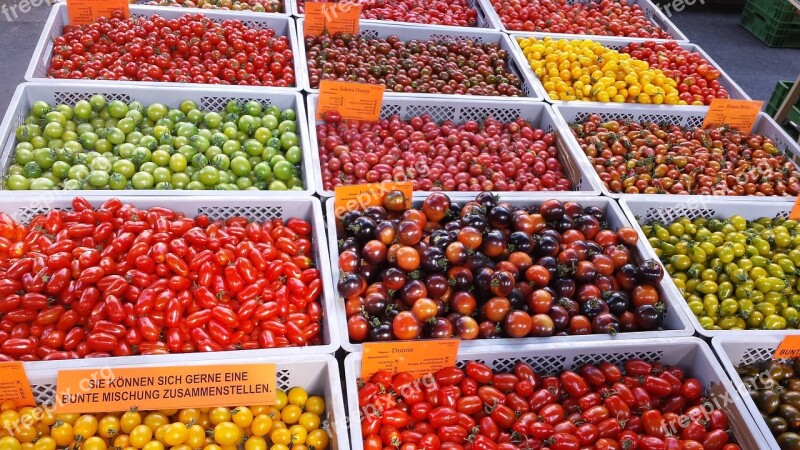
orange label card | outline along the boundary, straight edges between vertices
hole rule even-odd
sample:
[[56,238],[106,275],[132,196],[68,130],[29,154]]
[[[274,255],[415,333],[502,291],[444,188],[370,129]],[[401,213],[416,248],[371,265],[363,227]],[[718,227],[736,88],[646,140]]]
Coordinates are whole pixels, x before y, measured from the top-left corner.
[[93,413],[107,411],[125,411],[135,407],[141,410],[176,409],[187,407],[203,408],[241,404],[274,404],[276,400],[276,368],[274,364],[224,364],[226,365],[134,368],[106,368],[100,371],[94,369],[58,371],[55,405],[57,413]]
[[324,113],[331,111],[340,113],[343,119],[375,122],[379,120],[385,86],[360,83],[354,83],[329,80],[321,80],[320,85],[320,91],[317,106],[317,119],[321,120]]
[[13,400],[19,406],[35,406],[35,400],[22,362],[4,362],[0,364],[0,402],[8,400]]
[[800,197],[798,197],[792,209],[789,214],[789,219],[794,220],[800,220]]
[[383,342],[365,343],[362,347],[362,357],[361,378],[368,378],[383,369],[394,373],[409,372],[419,377],[434,373],[443,368],[455,365],[460,339],[444,339],[440,340],[408,341],[402,342]]
[[406,208],[410,208],[412,199],[413,187],[413,182],[388,182],[368,184],[344,186],[339,186],[335,188],[335,196],[334,203],[336,216],[339,217],[348,211],[357,210],[362,210],[368,207],[383,205],[386,195],[389,191],[398,190],[402,192],[406,199]]
[[127,0],[67,0],[67,7],[71,25],[87,25],[93,22],[100,17],[110,17],[113,12],[119,10],[123,12],[126,18],[130,16],[129,8],[129,4]]
[[315,36],[323,34],[326,32],[331,35],[338,33],[344,33],[359,34],[359,23],[362,7],[360,4],[348,1],[343,1],[340,3],[331,3],[311,2],[305,4],[304,34],[307,36]]
[[739,100],[727,99],[714,99],[711,103],[703,123],[703,128],[707,128],[713,126],[727,125],[731,128],[746,133],[750,133],[754,125],[763,104],[762,101]]
[[795,358],[800,357],[800,335],[787,335],[780,344],[776,350],[774,354],[774,359]]

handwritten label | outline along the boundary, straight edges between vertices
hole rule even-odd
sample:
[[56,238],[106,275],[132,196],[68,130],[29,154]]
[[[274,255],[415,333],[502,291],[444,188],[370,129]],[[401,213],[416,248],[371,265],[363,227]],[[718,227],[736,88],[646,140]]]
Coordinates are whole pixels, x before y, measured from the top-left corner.
[[359,34],[359,24],[362,6],[353,2],[346,1],[339,3],[330,3],[310,2],[305,4],[305,10],[304,33],[307,36],[314,36],[326,33],[333,35],[337,33],[344,33]]
[[411,208],[413,188],[413,182],[387,182],[368,184],[344,186],[339,186],[335,188],[335,193],[334,202],[336,215],[339,217],[347,211],[358,210],[362,210],[371,206],[378,206],[383,205],[388,192],[397,190],[403,193],[405,197],[405,208]]
[[455,365],[460,339],[444,339],[442,340],[433,340],[398,342],[383,342],[365,343],[362,347],[362,378],[368,378],[377,372],[384,370],[394,373],[409,372],[418,377],[433,373],[443,368]]
[[35,400],[22,362],[5,362],[0,364],[0,403],[7,400],[11,400],[15,402],[17,406],[35,406]]
[[739,100],[727,99],[714,99],[711,103],[703,123],[703,128],[725,125],[745,133],[750,133],[754,125],[763,104],[762,101]]
[[320,85],[320,92],[317,105],[317,119],[322,120],[323,114],[330,111],[341,113],[343,119],[375,122],[379,120],[385,86],[360,83],[354,83],[330,80],[321,80]]
[[67,8],[71,25],[87,25],[92,23],[101,17],[106,17],[110,18],[113,12],[118,11],[122,11],[125,17],[130,17],[129,4],[127,0],[67,0]]
[[105,370],[99,373],[93,369],[60,371],[57,378],[56,409],[57,413],[94,413],[106,411],[125,411],[135,406],[140,410],[173,409],[186,407],[205,408],[238,404],[274,404],[276,400],[276,368],[274,364],[227,364],[225,365],[133,368],[118,368]]
[[774,359],[796,358],[800,357],[800,335],[787,335],[780,344],[776,350],[774,354]]

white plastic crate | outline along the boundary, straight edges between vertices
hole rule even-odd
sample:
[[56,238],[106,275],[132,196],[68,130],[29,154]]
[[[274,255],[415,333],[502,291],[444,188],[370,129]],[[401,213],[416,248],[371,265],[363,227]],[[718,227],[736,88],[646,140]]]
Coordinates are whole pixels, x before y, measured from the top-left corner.
[[[764,202],[762,198],[731,201],[729,197],[671,195],[667,196],[651,196],[628,196],[620,200],[620,206],[639,235],[638,250],[646,254],[651,258],[658,260],[655,252],[645,237],[640,224],[647,224],[655,220],[667,224],[681,217],[696,218],[712,218],[727,219],[734,215],[739,215],[751,221],[763,217],[774,218],[778,217],[787,218],[795,201],[773,202]],[[666,288],[671,291],[670,298],[675,299],[697,332],[707,338],[720,336],[743,335],[747,336],[800,334],[800,329],[775,331],[763,330],[707,330],[702,327],[696,317],[689,308],[687,303],[670,276],[665,271],[664,282]]]
[[[572,101],[552,100],[545,90],[542,82],[535,74],[528,63],[517,38],[533,37],[538,39],[551,38],[555,39],[580,40],[590,39],[599,43],[608,48],[619,50],[634,42],[657,41],[652,39],[639,39],[610,37],[563,35],[548,33],[511,33],[510,38],[514,46],[514,50],[517,54],[517,58],[521,63],[523,75],[537,90],[537,95],[541,96],[549,103],[556,105],[614,105],[614,103],[607,102],[587,101],[580,100]],[[704,51],[698,45],[679,41],[678,45],[682,48],[700,55],[713,67],[720,71],[719,84],[727,90],[731,99],[744,99],[749,100],[750,98],[716,62]],[[661,109],[670,109],[678,106],[663,105],[646,105]],[[706,108],[703,106],[692,106],[687,107],[698,108]]]
[[[205,111],[223,111],[228,101],[235,100],[242,102],[254,100],[265,106],[274,105],[282,109],[292,108],[296,111],[298,128],[297,133],[303,154],[301,165],[304,189],[296,191],[260,191],[269,196],[309,196],[315,192],[314,177],[304,102],[301,93],[282,89],[254,90],[240,86],[219,90],[206,85],[199,85],[190,89],[183,87],[145,86],[137,84],[113,84],[90,82],[77,84],[52,81],[23,83],[16,89],[0,128],[0,167],[4,176],[12,161],[16,144],[15,131],[24,121],[35,101],[45,101],[52,106],[63,103],[72,105],[79,100],[88,99],[95,94],[102,94],[109,100],[120,100],[127,103],[136,100],[145,105],[158,102],[177,109],[182,101],[191,100],[197,103],[199,109]],[[109,193],[118,192],[127,195],[155,195],[159,196],[188,195],[196,196],[215,195],[226,195],[221,191],[215,190],[199,191],[177,190],[131,190],[121,191],[104,191]],[[91,195],[97,190],[64,191],[76,196]]]
[[769,449],[780,450],[780,447],[763,418],[756,405],[749,394],[750,387],[743,382],[736,369],[741,365],[762,363],[771,361],[775,351],[783,339],[783,336],[778,334],[753,336],[749,334],[742,334],[717,336],[712,339],[712,346],[729,378],[741,397],[743,402],[767,444]]
[[[490,99],[478,97],[471,97],[467,100],[454,99],[443,96],[435,100],[411,97],[384,97],[380,118],[387,118],[392,115],[398,114],[405,120],[417,115],[430,114],[435,122],[451,120],[458,124],[471,120],[483,121],[489,117],[505,122],[513,121],[521,117],[547,132],[555,131],[557,135],[557,144],[559,155],[565,174],[573,184],[573,191],[560,191],[556,195],[600,195],[599,179],[593,172],[585,173],[585,167],[575,162],[582,154],[573,154],[572,148],[566,145],[565,140],[572,138],[563,134],[564,130],[548,105],[544,103],[534,103],[518,99],[501,101],[495,97]],[[324,198],[334,196],[334,191],[324,190],[319,155],[319,144],[316,133],[316,125],[324,122],[316,119],[316,107],[319,95],[313,93],[307,97],[308,103],[309,140],[313,162],[313,171],[318,194]],[[502,193],[509,198],[551,197],[556,192],[527,192],[518,191]],[[429,192],[417,191],[421,195],[426,196]]]
[[[476,28],[493,29],[497,29],[493,21],[484,9],[484,4],[479,0],[468,0],[469,5],[477,11],[477,22],[476,27],[458,27],[441,25],[449,29],[457,29],[464,28],[471,29]],[[288,5],[288,10],[291,15],[301,18],[305,18],[305,12],[299,12],[298,0],[285,0]],[[362,19],[360,23],[368,22],[372,22],[403,25],[412,27],[423,26],[429,26],[431,25],[407,22],[403,22],[386,20],[381,21],[377,20]],[[342,0],[336,0],[337,3]]]
[[[573,147],[572,152],[580,154],[579,162],[597,176],[602,193],[613,198],[628,198],[651,197],[656,201],[670,197],[670,194],[626,194],[610,192],[599,178],[593,166],[568,128],[571,123],[582,122],[592,115],[597,113],[603,120],[640,121],[678,125],[684,127],[701,127],[709,107],[673,106],[666,107],[649,105],[621,104],[603,104],[592,102],[570,102],[553,106],[556,115],[561,121],[561,125],[567,128],[563,134],[568,137],[567,142]],[[767,114],[760,112],[751,133],[761,135],[771,138],[777,148],[787,155],[796,166],[800,167],[800,145],[796,142]],[[786,202],[790,197],[758,197],[759,202]],[[757,197],[739,196],[737,197],[717,197],[719,201],[744,200]]]
[[[689,42],[689,40],[669,19],[658,7],[649,0],[629,0],[628,5],[639,5],[646,18],[651,22],[669,33],[675,40]],[[493,22],[495,28],[510,33],[522,32],[517,30],[511,30],[505,27],[490,0],[479,0],[482,2],[488,18]],[[588,3],[593,1],[598,2],[600,0],[572,0],[567,3]],[[559,34],[559,36],[568,37],[574,36],[579,37],[583,35],[567,34]],[[625,39],[648,40],[645,38],[627,38]]]
[[[586,364],[597,364],[601,362],[621,363],[634,358],[681,367],[687,374],[702,381],[705,388],[717,398],[719,408],[727,414],[735,438],[744,450],[762,450],[766,448],[765,443],[742,401],[733,390],[730,382],[706,343],[697,338],[685,337],[683,338],[640,340],[620,340],[613,342],[585,342],[569,344],[541,345],[534,344],[490,347],[478,349],[465,349],[463,345],[457,356],[458,366],[469,360],[481,361],[497,371],[510,371],[516,362],[521,360],[531,365],[537,373],[555,375],[566,370],[575,370]],[[355,353],[347,356],[344,364],[348,406],[351,421],[356,425],[350,425],[350,439],[353,450],[363,450],[363,438],[360,426],[360,412],[357,393],[357,380],[361,374],[361,353]]]
[[[473,28],[422,25],[416,26],[401,25],[397,22],[360,21],[360,37],[374,39],[385,38],[394,35],[402,41],[431,39],[442,42],[462,42],[468,40],[484,43],[500,44],[500,48],[508,52],[508,70],[519,78],[521,83],[521,91],[528,100],[537,101],[543,101],[541,94],[535,87],[535,83],[523,76],[523,70],[527,67],[519,57],[520,53],[513,50],[514,44],[507,35],[499,31]],[[304,19],[300,17],[297,21],[297,31],[300,43],[299,59],[303,62],[298,68],[304,72],[302,79],[306,84],[302,85],[303,90],[309,93],[319,93],[319,89],[310,86],[305,45],[304,24]],[[482,96],[441,94],[413,93],[398,93],[387,91],[384,98],[392,96],[412,96],[422,98],[440,99],[444,97],[466,100]],[[490,98],[514,99],[518,97],[508,97],[494,96]]]
[[[232,10],[212,9],[189,7],[185,7],[177,5],[149,5],[148,3],[153,0],[136,0],[137,5],[161,8],[170,8],[177,9],[191,13],[203,13],[207,11],[220,11],[224,12],[229,11],[236,12]],[[260,15],[260,14],[283,15],[291,15],[290,9],[289,0],[281,0],[280,2],[283,9],[282,12],[271,13],[265,12],[241,11],[246,13]],[[56,0],[60,2],[61,0]]]
[[[246,11],[201,10],[167,7],[159,7],[136,5],[129,5],[131,17],[149,17],[156,14],[167,19],[178,18],[188,14],[195,14],[199,12],[214,22],[221,22],[225,20],[241,20],[248,28],[273,29],[278,36],[288,36],[294,56],[295,86],[284,88],[269,88],[298,91],[308,83],[303,78],[304,59],[300,59],[299,52],[302,45],[298,43],[294,20],[287,14],[256,14]],[[62,35],[63,27],[69,24],[69,18],[66,3],[55,3],[42,32],[25,75],[25,81],[36,81],[49,80],[48,82],[57,81],[46,77],[53,54],[53,42],[55,38]],[[186,88],[187,84],[192,87],[204,85],[189,83],[129,81],[124,83],[145,86],[169,86]],[[58,82],[65,82],[79,85],[89,82],[116,85],[121,82],[110,80],[83,80],[59,79]],[[254,86],[222,85],[211,85],[219,91],[237,87],[252,90],[267,89],[266,87]]]
[[[332,355],[296,355],[280,357],[257,356],[245,358],[240,356],[224,361],[201,356],[188,361],[179,362],[181,366],[236,364],[275,364],[277,388],[285,391],[293,387],[302,387],[308,391],[310,395],[319,395],[325,399],[326,413],[321,417],[322,427],[328,432],[330,439],[329,450],[349,450],[349,437],[347,431],[347,418],[345,414],[344,402],[337,360]],[[26,371],[37,404],[53,405],[56,392],[57,371],[66,367],[47,369],[38,368],[30,363],[24,363]],[[157,362],[151,361],[136,361],[131,366],[142,368],[177,365],[176,361],[161,359]],[[104,364],[106,360],[94,360],[85,369],[96,369],[99,376],[113,369]],[[191,400],[187,400],[187,408],[192,407]]]
[[[616,342],[631,339],[653,339],[665,337],[671,338],[689,336],[693,334],[691,325],[679,304],[683,299],[666,288],[664,280],[657,289],[661,300],[667,305],[662,330],[619,333],[615,336],[596,334],[573,336],[567,336],[485,339],[466,340],[461,342],[461,349],[479,349],[494,345],[519,346],[527,344],[548,345],[565,342],[574,344],[592,341]],[[630,225],[626,217],[614,200],[603,197],[565,197],[554,193],[548,197],[577,202],[584,206],[598,206],[604,210],[609,227],[614,230]],[[339,274],[336,220],[334,198],[329,198],[326,202],[326,213],[331,264],[333,272],[333,280],[338,280]],[[361,344],[350,341],[347,326],[347,318],[344,302],[339,296],[334,282],[334,292],[339,320],[341,344],[347,352],[361,352]],[[528,199],[507,197],[501,193],[500,200],[519,207],[535,206],[544,202],[547,198]],[[452,201],[463,204],[474,199],[477,193],[457,193],[449,195]],[[651,257],[639,248],[632,251],[633,259],[638,262]],[[426,197],[415,192],[413,199],[413,205],[418,208]]]
[[[321,274],[323,290],[320,301],[324,312],[322,322],[322,345],[315,346],[216,352],[210,353],[174,353],[163,355],[116,357],[103,358],[101,363],[107,366],[116,366],[155,362],[184,363],[202,358],[225,359],[302,354],[312,354],[334,353],[340,347],[340,341],[331,270],[328,261],[329,254],[326,243],[324,222],[320,202],[314,198],[271,198],[263,196],[244,195],[233,197],[166,198],[150,196],[115,196],[93,194],[84,196],[93,206],[97,207],[110,197],[117,198],[138,208],[166,207],[193,217],[204,214],[213,219],[223,219],[236,216],[259,222],[280,218],[287,219],[294,217],[306,220],[312,225],[312,257]],[[48,191],[34,195],[6,196],[0,201],[0,210],[21,223],[27,223],[34,217],[53,209],[71,209],[72,197],[56,191]],[[98,363],[93,359],[68,360],[31,362],[29,367],[40,369],[62,369],[91,366]]]

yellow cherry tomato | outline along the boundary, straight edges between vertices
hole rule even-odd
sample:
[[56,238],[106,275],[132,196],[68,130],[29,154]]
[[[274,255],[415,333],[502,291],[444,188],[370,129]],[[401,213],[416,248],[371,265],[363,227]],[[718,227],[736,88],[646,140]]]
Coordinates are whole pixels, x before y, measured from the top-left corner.
[[274,407],[270,407],[270,408],[267,413],[267,414],[273,421],[273,422],[282,420],[281,411]]
[[323,398],[319,396],[312,396],[308,398],[305,404],[305,411],[313,413],[319,416],[323,415],[325,411],[325,402]]
[[147,426],[153,430],[155,430],[162,425],[169,424],[169,419],[163,414],[159,412],[153,412],[146,415],[142,423]]
[[280,444],[288,446],[291,441],[291,433],[288,429],[284,428],[274,429],[270,434],[270,439],[273,444]]
[[107,445],[104,439],[97,436],[92,436],[84,441],[81,447],[81,450],[107,450]]
[[292,425],[296,423],[299,419],[300,415],[302,414],[302,410],[299,406],[295,405],[287,405],[281,412],[282,421],[288,425]]
[[197,423],[201,415],[200,411],[197,409],[191,408],[181,410],[178,414],[178,421],[183,423],[187,423],[192,422]]
[[142,424],[141,414],[137,411],[134,410],[126,412],[121,416],[120,421],[120,429],[123,433],[130,434],[133,429],[137,426]]
[[204,445],[206,436],[205,431],[202,426],[196,425],[192,425],[187,431],[187,437],[184,443],[194,449],[200,448]]
[[149,442],[153,439],[153,430],[146,425],[142,425],[138,425],[130,432],[129,437],[131,446],[141,449]]
[[80,436],[84,441],[90,437],[94,436],[98,429],[98,422],[97,418],[93,415],[82,415],[77,419],[73,425],[73,429],[76,436]]
[[250,426],[254,418],[252,413],[249,408],[245,407],[237,407],[231,411],[232,422],[241,428],[246,428]]
[[209,444],[204,447],[203,446],[203,450],[221,450],[221,447],[215,444]]
[[269,405],[254,405],[247,407],[250,409],[254,416],[256,416],[267,413],[269,409]]
[[12,410],[16,410],[17,406],[15,401],[13,400],[7,400],[0,403],[0,411]]
[[20,417],[16,410],[4,410],[0,415],[0,428],[5,429],[11,428],[12,430],[20,421]]
[[54,450],[57,448],[57,444],[53,438],[49,436],[44,436],[37,440],[34,445],[34,450]]
[[223,446],[226,445],[233,445],[239,442],[242,437],[242,430],[232,422],[221,422],[216,425],[214,429],[214,439],[216,443]]
[[6,436],[0,439],[0,449],[5,450],[21,450],[21,445],[19,441],[14,437],[10,436]]
[[128,435],[119,435],[114,438],[113,441],[113,447],[120,448],[129,447],[130,445],[130,440]]
[[290,389],[287,396],[289,404],[298,406],[301,408],[303,408],[309,396],[307,392],[302,388],[298,387],[294,387]]
[[263,436],[267,434],[272,428],[273,422],[269,416],[265,414],[260,414],[254,418],[251,424],[250,428],[253,435],[258,436]]
[[281,444],[275,444],[270,447],[270,450],[289,450],[289,448],[287,445]]
[[163,438],[164,443],[169,446],[175,446],[183,443],[187,440],[189,433],[187,426],[182,422],[176,422],[166,426]]
[[230,411],[228,408],[218,407],[212,409],[209,413],[209,419],[212,425],[216,425],[220,423],[230,421],[231,417]]
[[309,450],[307,446],[304,444],[297,444],[292,446],[292,450]]
[[81,414],[73,413],[60,413],[62,414],[57,414],[56,418],[61,421],[73,425],[80,415]]
[[54,412],[48,408],[43,411],[41,415],[40,422],[48,426],[52,426],[56,421],[56,416]]
[[244,450],[267,450],[267,444],[265,440],[261,437],[257,436],[252,436],[246,440],[244,447]]
[[74,438],[74,433],[72,425],[66,422],[57,421],[52,427],[50,436],[55,440],[57,445],[61,447],[69,445],[73,442]]
[[326,431],[322,429],[317,429],[310,432],[307,437],[305,443],[308,447],[309,450],[326,450],[329,444],[329,437]]
[[320,419],[318,415],[314,413],[310,412],[305,412],[299,417],[298,424],[310,431],[314,430],[320,427]]
[[307,430],[301,425],[295,425],[289,428],[291,436],[291,440],[292,444],[304,444],[306,440],[308,434],[308,430]]
[[100,437],[107,438],[111,438],[119,434],[120,428],[120,420],[118,417],[111,415],[106,415],[101,418],[98,422],[98,427],[97,433]]
[[147,443],[142,449],[143,450],[165,450],[165,449],[164,445],[160,442],[156,440],[152,440]]
[[282,390],[278,390],[276,394],[276,402],[274,406],[276,409],[281,410],[286,406],[288,402],[288,398],[287,394],[283,391]]

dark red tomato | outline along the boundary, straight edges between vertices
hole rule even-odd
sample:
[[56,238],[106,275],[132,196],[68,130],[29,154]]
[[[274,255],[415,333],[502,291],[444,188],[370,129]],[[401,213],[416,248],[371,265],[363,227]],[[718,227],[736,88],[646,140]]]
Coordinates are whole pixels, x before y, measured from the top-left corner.
[[571,396],[575,398],[579,398],[584,395],[589,391],[586,380],[577,373],[570,371],[564,371],[559,377],[565,391]]

